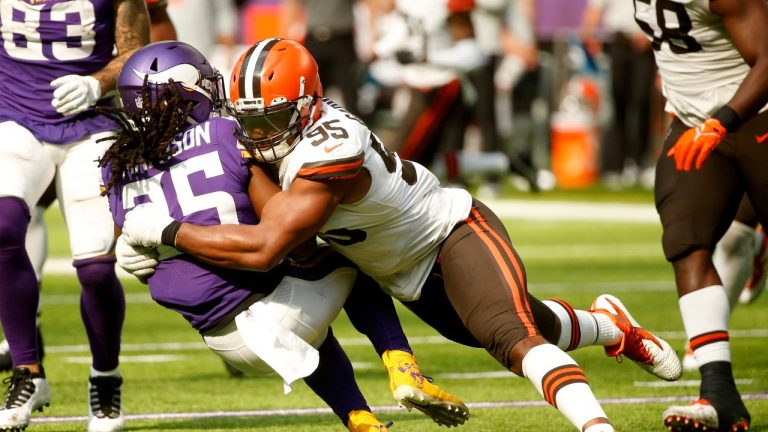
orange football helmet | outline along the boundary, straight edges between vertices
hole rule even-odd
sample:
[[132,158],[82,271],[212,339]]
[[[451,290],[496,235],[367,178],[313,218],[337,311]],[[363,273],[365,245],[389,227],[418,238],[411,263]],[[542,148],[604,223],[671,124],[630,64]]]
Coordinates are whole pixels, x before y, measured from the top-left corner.
[[264,162],[276,162],[290,153],[298,142],[302,131],[309,122],[310,116],[319,117],[322,91],[317,64],[311,54],[300,44],[294,41],[277,38],[271,38],[256,43],[244,52],[235,64],[231,77],[229,109],[240,125],[238,137],[242,145],[258,160]]

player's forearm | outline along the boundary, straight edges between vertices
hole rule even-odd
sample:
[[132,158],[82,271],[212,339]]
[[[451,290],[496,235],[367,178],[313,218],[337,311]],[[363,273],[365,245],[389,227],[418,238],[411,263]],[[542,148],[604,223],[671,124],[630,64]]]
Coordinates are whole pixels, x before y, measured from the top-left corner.
[[764,25],[768,18],[768,6],[761,0],[719,0],[711,3],[712,10],[723,18],[724,23],[733,41],[734,45],[751,69],[728,104],[739,116],[742,121],[746,121],[758,112],[768,101],[768,28]]
[[728,104],[739,114],[742,121],[746,121],[753,116],[758,113],[760,109],[768,103],[768,58],[762,60],[763,65],[755,65],[742,83],[734,97]]
[[121,0],[117,6],[115,21],[115,43],[117,50],[117,56],[113,59],[101,70],[93,74],[93,77],[99,80],[103,94],[115,89],[118,75],[127,60],[136,50],[149,43],[149,30],[150,24],[147,9],[143,0]]
[[277,265],[285,256],[278,251],[270,250],[267,243],[259,240],[263,237],[256,226],[237,225],[200,226],[184,223],[176,234],[175,247],[181,251],[209,264],[224,267],[260,271],[266,271]]

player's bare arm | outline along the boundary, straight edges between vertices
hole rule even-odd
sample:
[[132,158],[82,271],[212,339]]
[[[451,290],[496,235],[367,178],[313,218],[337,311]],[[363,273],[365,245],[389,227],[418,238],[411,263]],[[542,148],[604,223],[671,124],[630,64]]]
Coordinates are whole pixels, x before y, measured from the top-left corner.
[[[251,164],[250,171],[251,178],[249,183],[248,194],[255,213],[260,217],[267,202],[281,190],[277,183],[276,174],[273,170],[269,170],[274,166],[262,164]],[[294,260],[302,260],[312,255],[317,246],[316,239],[312,237],[295,248],[289,253],[289,257]]]
[[733,41],[734,45],[751,69],[733,97],[727,105],[734,109],[741,119],[745,120],[756,114],[768,101],[768,3],[762,0],[710,0],[710,10],[721,17]]
[[183,223],[176,235],[175,247],[180,250],[208,263],[224,267],[266,271],[278,264],[296,247],[315,236],[316,232],[325,224],[339,203],[343,201],[347,193],[354,189],[359,176],[349,180],[313,181],[302,179],[296,179],[288,190],[277,193],[267,202],[262,211],[259,225],[237,225],[199,226]]
[[101,70],[91,75],[98,80],[103,94],[116,88],[117,76],[130,55],[143,46],[149,43],[149,31],[150,25],[148,12],[144,0],[114,0],[115,14],[115,43],[118,55],[113,59]]
[[250,167],[251,178],[249,183],[248,194],[255,212],[260,218],[267,202],[278,193],[281,191],[274,173],[269,171],[269,165],[257,164],[252,164]]

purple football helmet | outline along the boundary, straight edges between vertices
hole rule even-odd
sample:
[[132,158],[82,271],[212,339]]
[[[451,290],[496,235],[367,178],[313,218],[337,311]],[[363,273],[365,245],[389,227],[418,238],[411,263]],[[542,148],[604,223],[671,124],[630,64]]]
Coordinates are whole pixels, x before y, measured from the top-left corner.
[[199,123],[208,119],[213,111],[219,109],[225,99],[222,75],[215,69],[199,51],[190,45],[179,41],[162,41],[146,45],[133,54],[126,62],[118,77],[117,86],[123,106],[128,112],[139,113],[142,107],[141,91],[146,77],[150,96],[154,99],[172,79],[183,99],[194,102],[189,118]]

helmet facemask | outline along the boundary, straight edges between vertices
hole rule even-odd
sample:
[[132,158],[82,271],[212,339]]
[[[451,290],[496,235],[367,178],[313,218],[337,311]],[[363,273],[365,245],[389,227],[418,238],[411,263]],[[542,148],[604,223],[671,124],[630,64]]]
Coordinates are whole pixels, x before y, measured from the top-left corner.
[[301,132],[308,123],[310,112],[315,98],[308,96],[304,96],[295,101],[288,101],[283,98],[277,98],[268,107],[264,105],[263,99],[237,99],[234,104],[229,103],[229,109],[241,127],[236,133],[238,140],[251,154],[255,159],[261,162],[272,163],[278,162],[289,154],[300,141]]

